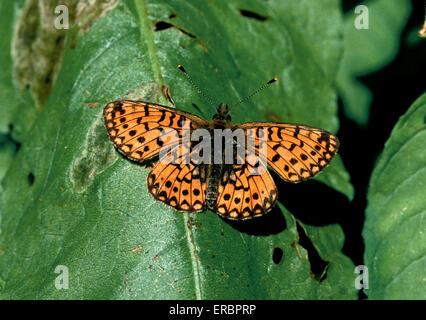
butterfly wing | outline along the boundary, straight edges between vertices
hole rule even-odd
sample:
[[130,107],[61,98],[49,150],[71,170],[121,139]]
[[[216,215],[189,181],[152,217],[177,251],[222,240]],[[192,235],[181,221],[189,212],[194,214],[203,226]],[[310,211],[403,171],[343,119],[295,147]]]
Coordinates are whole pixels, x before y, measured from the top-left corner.
[[106,105],[103,112],[105,124],[111,140],[119,151],[129,158],[133,160],[141,162],[158,155],[162,147],[171,148],[182,141],[183,127],[185,123],[189,125],[189,129],[191,130],[208,126],[208,121],[194,115],[168,107],[146,102],[122,100],[124,101],[115,101]]
[[207,167],[203,164],[197,165],[190,161],[186,161],[189,150],[184,143],[170,150],[170,156],[161,158],[150,172],[147,179],[148,189],[154,198],[170,206],[179,211],[196,212],[205,210],[206,206],[206,201],[205,196],[207,185]]
[[263,215],[272,209],[277,199],[277,189],[273,180],[265,166],[263,170],[253,166],[248,161],[247,163],[236,165],[225,165],[219,184],[217,201],[214,210],[220,215],[227,218],[238,220],[243,220]]
[[291,124],[269,123],[254,122],[235,126],[244,129],[247,137],[255,140],[255,151],[258,152],[261,148],[262,143],[266,143],[266,157],[260,151],[260,156],[266,161],[268,165],[280,175],[284,180],[292,182],[299,182],[314,176],[325,168],[330,162],[338,150],[339,142],[336,136],[326,131],[319,129],[307,126]]

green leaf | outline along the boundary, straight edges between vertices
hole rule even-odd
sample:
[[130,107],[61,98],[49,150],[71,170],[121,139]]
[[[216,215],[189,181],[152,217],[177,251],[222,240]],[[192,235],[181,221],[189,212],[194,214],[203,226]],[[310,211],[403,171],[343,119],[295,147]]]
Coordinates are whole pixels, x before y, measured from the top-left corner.
[[0,26],[3,31],[0,40],[0,61],[2,61],[2,71],[0,74],[0,108],[2,115],[0,118],[0,133],[6,134],[10,132],[13,127],[13,136],[19,141],[23,140],[25,134],[28,130],[36,116],[36,110],[28,90],[16,87],[16,79],[14,79],[12,54],[15,50],[12,50],[14,38],[16,36],[14,28],[14,23],[24,4],[24,1],[16,0],[13,5],[6,1],[0,2],[0,9],[1,17]]
[[368,29],[357,29],[354,22],[361,19],[364,10],[359,13],[350,10],[345,16],[344,29],[344,53],[337,77],[337,83],[344,105],[344,111],[347,116],[361,125],[366,125],[368,122],[370,105],[372,100],[372,95],[369,89],[356,79],[378,70],[393,60],[398,51],[400,35],[411,12],[411,2],[408,0],[367,0],[361,4],[368,8]]
[[426,299],[424,270],[426,266],[426,246],[425,231],[426,225],[424,217],[426,212],[426,148],[426,94],[424,94],[410,107],[406,114],[399,119],[389,138],[373,172],[368,191],[368,206],[366,212],[366,220],[363,234],[365,241],[365,262],[369,270],[369,288],[367,292],[370,299]]
[[[350,289],[354,290],[355,287],[354,282],[348,284],[346,279],[353,279],[353,269],[354,267],[352,261],[346,256],[342,252],[344,241],[344,234],[340,226],[336,224],[327,226],[319,227],[304,225],[305,231],[311,240],[320,257],[325,261],[329,262],[326,268],[327,276],[323,283],[328,283],[329,286],[335,286],[339,288],[341,297],[343,300]],[[348,285],[352,285],[352,288],[347,288]]]
[[13,159],[14,155],[16,151],[16,145],[10,139],[7,135],[1,134],[0,135],[0,181],[1,181]]
[[[330,261],[325,279],[320,282],[311,274],[311,262],[300,242],[295,218],[280,204],[264,218],[243,223],[226,222],[211,211],[197,214],[179,213],[154,200],[147,191],[146,178],[149,169],[125,159],[116,152],[109,140],[102,121],[102,106],[136,88],[143,98],[164,103],[160,90],[161,85],[169,85],[179,109],[199,113],[190,103],[195,102],[207,119],[216,111],[202,102],[176,66],[182,63],[195,81],[217,101],[236,102],[275,75],[282,80],[232,112],[234,122],[265,120],[272,118],[315,126],[337,132],[336,95],[333,84],[340,54],[342,22],[338,1],[300,3],[292,1],[218,1],[193,4],[189,1],[128,1],[121,3],[112,11],[92,24],[89,32],[77,35],[75,49],[68,38],[60,73],[50,96],[2,182],[5,191],[1,194],[0,265],[0,297],[7,299],[288,299],[354,299],[353,266],[340,252],[343,237],[339,228],[326,229],[334,244],[320,254]],[[322,177],[330,186],[350,196],[352,188],[341,161],[337,160],[335,165],[325,170]],[[66,266],[69,271],[69,289],[57,290],[55,283],[57,266]],[[241,9],[253,11],[267,19],[262,21],[241,15]],[[279,261],[272,259],[277,247],[284,253]],[[313,232],[322,233],[321,227],[313,228]],[[160,25],[172,27],[155,31]],[[34,176],[33,184],[29,183],[29,174]]]

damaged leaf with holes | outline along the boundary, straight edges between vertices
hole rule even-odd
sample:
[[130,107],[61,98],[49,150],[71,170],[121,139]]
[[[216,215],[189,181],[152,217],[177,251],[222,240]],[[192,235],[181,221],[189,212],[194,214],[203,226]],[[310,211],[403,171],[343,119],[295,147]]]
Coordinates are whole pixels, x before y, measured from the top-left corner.
[[[294,211],[279,204],[266,217],[241,223],[223,220],[211,211],[195,214],[176,212],[153,199],[147,191],[146,179],[150,167],[128,161],[115,151],[100,123],[103,107],[108,103],[130,94],[139,99],[166,104],[161,89],[167,86],[179,109],[210,119],[216,111],[203,101],[175,66],[183,64],[199,86],[205,89],[216,102],[235,103],[273,77],[278,77],[281,81],[232,111],[233,122],[270,121],[301,123],[336,132],[338,128],[336,94],[334,83],[342,47],[342,20],[338,1],[319,2],[279,1],[201,1],[196,6],[190,1],[123,0],[111,9],[93,16],[86,28],[75,28],[65,37],[63,58],[56,60],[60,65],[53,85],[45,100],[32,91],[28,106],[37,110],[41,104],[44,112],[37,111],[19,151],[13,159],[2,180],[0,240],[0,299],[356,299],[352,262],[341,252],[344,238],[340,227],[309,226],[301,219],[296,220]],[[351,199],[354,192],[341,159],[337,158],[314,182],[320,187],[315,193],[321,195],[325,189]],[[55,269],[59,264],[69,269],[69,290],[57,290]],[[334,204],[325,191],[324,198],[310,214],[320,216]],[[279,200],[286,205],[286,194],[282,193]],[[2,12],[10,12],[6,5],[0,5]],[[5,42],[0,42],[3,46],[1,51],[10,49]],[[10,17],[8,24],[17,23]]]

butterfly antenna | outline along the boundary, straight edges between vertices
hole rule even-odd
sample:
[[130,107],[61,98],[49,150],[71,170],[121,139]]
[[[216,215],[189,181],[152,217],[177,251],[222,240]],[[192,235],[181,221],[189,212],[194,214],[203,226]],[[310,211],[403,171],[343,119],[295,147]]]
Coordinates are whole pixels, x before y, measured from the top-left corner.
[[258,89],[249,95],[238,102],[232,106],[230,107],[232,108],[248,100],[261,91],[273,83],[279,80],[277,79],[279,78],[275,77],[263,85]]
[[204,98],[209,104],[215,108],[216,108],[215,104],[213,103],[211,98],[204,93],[194,82],[192,79],[192,78],[186,71],[182,65],[178,65],[178,69],[183,72],[188,79],[189,81],[196,90],[198,94]]

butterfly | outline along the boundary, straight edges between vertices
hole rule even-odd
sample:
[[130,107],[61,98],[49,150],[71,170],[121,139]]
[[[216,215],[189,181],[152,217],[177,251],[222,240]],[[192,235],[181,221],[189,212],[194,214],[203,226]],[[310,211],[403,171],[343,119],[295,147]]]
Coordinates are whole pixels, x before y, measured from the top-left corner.
[[[148,190],[153,197],[178,211],[198,212],[210,209],[223,217],[235,220],[244,220],[264,215],[271,210],[277,201],[278,191],[271,174],[266,169],[267,165],[286,181],[296,183],[312,177],[322,171],[330,162],[338,150],[339,142],[336,136],[324,130],[303,125],[271,122],[251,122],[239,124],[232,124],[228,105],[221,102],[213,119],[209,121],[193,114],[162,105],[149,102],[125,100],[118,100],[106,104],[103,113],[105,126],[111,140],[117,149],[129,159],[142,163],[159,157],[161,150],[169,150],[173,156],[160,158],[151,169],[147,177]],[[205,163],[194,160],[201,154],[192,141],[184,143],[186,133],[192,134],[201,129],[214,137],[214,131],[228,129],[232,132],[239,130],[247,140],[252,139],[255,153],[261,161],[250,159],[251,154],[247,150],[237,153],[235,140],[226,142],[234,144],[231,163],[224,161]],[[215,149],[211,148],[210,159],[214,158]],[[187,75],[183,67],[178,67]],[[278,79],[274,78],[267,85]]]

